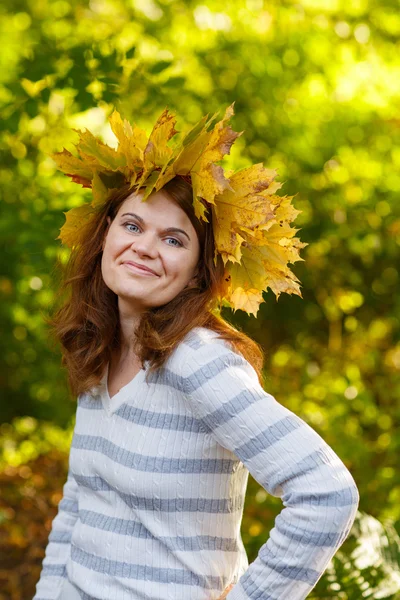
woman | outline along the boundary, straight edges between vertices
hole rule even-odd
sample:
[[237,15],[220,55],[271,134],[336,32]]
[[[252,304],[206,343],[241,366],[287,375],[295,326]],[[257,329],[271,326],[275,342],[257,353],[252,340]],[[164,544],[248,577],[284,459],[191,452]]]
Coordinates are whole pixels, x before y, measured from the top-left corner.
[[[228,272],[216,242],[218,221],[212,203],[203,200],[203,219],[196,215],[194,188],[198,189],[195,173],[174,174],[157,189],[142,184],[152,136],[142,147],[142,169],[134,180],[104,194],[102,203],[95,199],[84,226],[64,232],[64,239],[75,236],[64,287],[71,292],[55,316],[54,326],[62,345],[72,390],[79,395],[68,475],[58,513],[54,520],[34,600],[56,599],[149,600],[256,600],[301,600],[307,596],[350,531],[358,506],[358,491],[349,471],[329,446],[304,421],[276,401],[261,385],[262,352],[256,343],[227,324],[214,310],[224,293],[234,303],[233,271]],[[249,565],[239,532],[249,471],[269,493],[282,499],[284,507],[255,561]],[[130,150],[114,120],[114,129],[127,162],[103,165],[108,171],[126,176]],[[202,143],[203,157],[217,136],[226,139],[225,121],[220,121]],[[91,163],[93,190],[98,174],[90,160],[98,151],[86,154],[81,136],[81,158]],[[161,177],[180,154],[175,152],[162,167],[154,158],[154,170]],[[82,168],[74,175],[69,161],[69,174],[82,183]],[[203,130],[184,144],[195,144]],[[126,124],[124,136],[135,134]],[[158,133],[166,121],[161,118]]]

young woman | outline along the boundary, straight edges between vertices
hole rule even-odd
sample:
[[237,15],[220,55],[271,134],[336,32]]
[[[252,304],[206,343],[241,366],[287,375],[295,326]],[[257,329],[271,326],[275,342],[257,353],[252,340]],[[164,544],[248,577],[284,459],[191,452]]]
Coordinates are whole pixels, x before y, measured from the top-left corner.
[[[259,345],[221,319],[214,310],[227,275],[220,255],[215,259],[215,234],[212,217],[203,221],[194,214],[193,189],[187,177],[175,176],[144,201],[144,187],[133,191],[129,183],[112,192],[83,229],[79,243],[72,252],[64,286],[71,291],[53,320],[61,343],[72,389],[78,396],[76,423],[70,452],[69,471],[58,513],[54,520],[34,600],[100,599],[105,600],[303,600],[308,595],[349,533],[358,505],[358,492],[352,476],[341,460],[316,432],[262,388],[262,354]],[[271,494],[282,499],[284,507],[256,560],[249,565],[240,532],[248,472]]]

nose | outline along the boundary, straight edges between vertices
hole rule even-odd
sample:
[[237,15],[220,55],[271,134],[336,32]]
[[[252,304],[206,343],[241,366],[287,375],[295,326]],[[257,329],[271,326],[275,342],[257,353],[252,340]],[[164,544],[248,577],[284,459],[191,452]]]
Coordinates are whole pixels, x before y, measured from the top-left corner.
[[134,240],[131,245],[132,250],[140,256],[146,256],[151,258],[155,258],[158,254],[157,245],[153,235],[149,232],[145,233],[142,233],[139,238]]

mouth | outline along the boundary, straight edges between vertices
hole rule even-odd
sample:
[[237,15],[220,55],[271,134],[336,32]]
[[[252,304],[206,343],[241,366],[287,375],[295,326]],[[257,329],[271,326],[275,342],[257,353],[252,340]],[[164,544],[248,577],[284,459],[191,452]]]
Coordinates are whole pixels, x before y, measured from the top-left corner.
[[140,266],[135,263],[128,261],[130,262],[125,262],[122,264],[132,272],[137,273],[141,275],[146,276],[159,277],[159,275],[153,271],[147,268],[144,268]]

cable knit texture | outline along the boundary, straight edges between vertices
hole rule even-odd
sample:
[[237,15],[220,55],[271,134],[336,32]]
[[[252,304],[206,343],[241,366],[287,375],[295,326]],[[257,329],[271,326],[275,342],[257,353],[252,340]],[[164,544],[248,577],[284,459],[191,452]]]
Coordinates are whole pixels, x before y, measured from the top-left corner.
[[[216,600],[230,582],[235,584],[226,600],[301,600],[306,598],[349,533],[359,502],[358,490],[350,473],[341,460],[314,430],[260,386],[256,373],[248,362],[215,332],[195,327],[176,348],[164,367],[145,380],[148,364],[110,400],[107,390],[107,372],[98,388],[78,397],[76,420],[69,461],[69,470],[58,512],[53,523],[34,600],[71,600],[75,597],[88,600]],[[266,543],[261,546],[257,558],[249,565],[240,532],[244,501],[249,472],[269,494],[281,498],[283,506]]]

